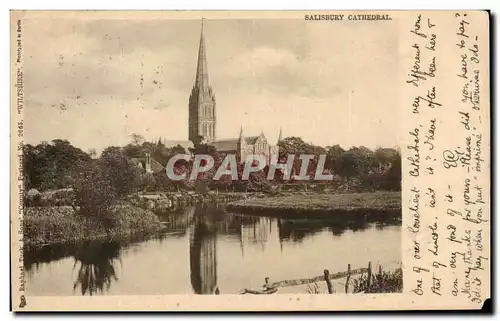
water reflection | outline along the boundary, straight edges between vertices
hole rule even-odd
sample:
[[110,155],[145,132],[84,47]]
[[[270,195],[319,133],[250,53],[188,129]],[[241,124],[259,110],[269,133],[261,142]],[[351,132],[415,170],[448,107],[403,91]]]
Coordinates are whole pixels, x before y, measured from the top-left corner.
[[216,231],[214,223],[206,217],[198,216],[194,218],[193,229],[190,239],[190,276],[193,289],[196,294],[211,294],[215,292],[217,281],[216,236]]
[[25,248],[24,253],[24,267],[29,277],[34,277],[36,273],[46,265],[50,265],[51,262],[57,261],[71,256],[74,260],[72,268],[77,273],[73,283],[73,292],[78,291],[83,295],[92,295],[105,292],[109,290],[113,282],[118,280],[116,270],[116,266],[120,261],[120,257],[122,245],[117,242],[85,241],[80,244],[47,246],[39,249]]
[[109,290],[112,282],[118,280],[116,273],[115,264],[119,262],[120,254],[120,245],[116,243],[89,242],[78,247],[74,256],[75,262],[73,267],[79,266],[76,280],[73,286],[74,292],[79,287],[82,295],[88,294],[90,295]]
[[[46,265],[51,266],[56,262],[72,258],[72,284],[65,284],[63,280],[53,280],[64,284],[64,288],[72,288],[74,294],[91,295],[112,292],[113,284],[127,283],[135,290],[137,283],[149,276],[140,274],[147,270],[155,271],[156,266],[177,266],[177,269],[189,268],[186,276],[179,270],[179,274],[171,272],[152,276],[170,285],[173,278],[184,278],[188,283],[195,294],[219,294],[219,289],[226,290],[234,282],[242,282],[240,287],[246,287],[248,280],[262,281],[269,271],[270,267],[266,261],[278,259],[281,265],[276,267],[276,277],[293,276],[309,273],[308,266],[297,264],[295,260],[308,256],[310,261],[314,261],[312,273],[316,273],[317,266],[330,265],[338,261],[309,255],[318,251],[318,246],[328,246],[336,244],[336,251],[342,250],[344,242],[341,236],[349,230],[349,243],[353,241],[352,237],[357,237],[356,242],[362,244],[364,230],[368,229],[381,231],[389,225],[399,225],[399,223],[387,223],[349,222],[341,223],[324,219],[306,220],[280,219],[263,216],[257,217],[225,212],[224,207],[212,207],[194,206],[181,211],[158,214],[165,227],[165,232],[149,240],[136,240],[132,242],[89,242],[68,246],[50,246],[34,250],[25,249],[24,262],[29,278],[52,278],[52,272],[47,272]],[[133,266],[139,262],[132,260],[131,256],[146,257],[141,266]],[[185,293],[181,285],[176,285],[176,289],[174,293]],[[284,254],[284,244],[294,244],[298,246],[288,247]],[[340,257],[346,258],[350,253],[338,253]],[[369,259],[363,256],[360,260],[364,265]],[[375,260],[384,259],[381,255],[376,255]],[[126,258],[127,263],[122,263],[122,255]],[[235,257],[238,252],[242,253],[240,258]],[[359,232],[360,236],[351,236]],[[396,259],[401,254],[395,253]],[[161,263],[162,258],[168,258]]]

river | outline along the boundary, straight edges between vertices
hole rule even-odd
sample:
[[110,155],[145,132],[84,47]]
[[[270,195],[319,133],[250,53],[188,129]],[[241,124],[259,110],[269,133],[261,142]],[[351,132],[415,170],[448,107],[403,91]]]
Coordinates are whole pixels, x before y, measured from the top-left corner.
[[[332,273],[346,271],[349,263],[353,269],[367,266],[370,261],[375,269],[380,265],[387,270],[398,268],[401,262],[401,226],[376,223],[346,223],[342,225],[324,220],[286,220],[263,216],[257,217],[224,212],[222,208],[194,206],[178,212],[159,215],[166,226],[166,232],[152,238],[123,243],[115,242],[87,242],[72,246],[51,246],[25,253],[26,287],[28,295],[143,295],[166,294],[210,294],[217,291],[221,294],[235,294],[245,288],[261,289],[265,278],[269,277],[272,282],[288,279],[307,278],[322,275],[325,268]],[[278,293],[305,293],[311,290],[311,286],[281,287]],[[342,291],[342,280],[334,282],[335,291]],[[322,282],[316,286],[319,292],[325,292],[326,286]]]

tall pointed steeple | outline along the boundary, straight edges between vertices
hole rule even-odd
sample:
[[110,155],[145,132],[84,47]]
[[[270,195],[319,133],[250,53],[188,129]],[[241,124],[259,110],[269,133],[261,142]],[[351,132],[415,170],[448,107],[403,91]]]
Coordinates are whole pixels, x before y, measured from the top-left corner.
[[200,140],[200,138],[206,141],[211,141],[216,139],[216,105],[215,96],[209,83],[206,52],[206,46],[205,48],[203,18],[201,22],[201,28],[195,81],[189,100],[189,139],[196,145]]
[[209,89],[208,73],[206,56],[203,30],[203,17],[201,23],[201,27],[199,47],[197,67],[196,76],[195,86],[199,89],[204,89],[199,91],[205,91]]
[[242,140],[244,136],[243,135],[243,129],[242,125],[240,125],[240,129],[239,140]]
[[280,125],[280,127],[278,139],[278,144],[281,140],[282,142],[282,129]]

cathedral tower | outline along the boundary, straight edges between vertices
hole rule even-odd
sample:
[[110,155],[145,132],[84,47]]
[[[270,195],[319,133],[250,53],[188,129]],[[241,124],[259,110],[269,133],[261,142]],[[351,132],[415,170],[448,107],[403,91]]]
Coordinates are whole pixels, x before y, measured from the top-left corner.
[[209,83],[206,56],[203,29],[203,19],[202,19],[198,58],[195,82],[189,99],[189,140],[198,144],[200,135],[207,142],[215,140],[216,136],[216,102],[214,93]]

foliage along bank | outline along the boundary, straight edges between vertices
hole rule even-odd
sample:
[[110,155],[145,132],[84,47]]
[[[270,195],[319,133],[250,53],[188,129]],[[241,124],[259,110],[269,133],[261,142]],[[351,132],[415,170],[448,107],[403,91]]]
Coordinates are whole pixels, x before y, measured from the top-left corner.
[[24,244],[27,248],[43,246],[51,244],[64,244],[95,240],[116,240],[127,239],[144,235],[151,235],[161,231],[162,226],[157,216],[151,212],[131,205],[126,203],[118,203],[108,212],[108,219],[111,223],[112,227],[106,226],[99,221],[91,218],[79,215],[72,206],[42,207],[27,207],[24,214],[23,224]]
[[[168,148],[159,141],[155,143],[143,142],[139,138],[124,147],[108,147],[97,157],[71,145],[68,141],[57,139],[49,143],[44,142],[35,146],[28,144],[24,146],[23,163],[23,173],[27,198],[44,199],[44,191],[59,189],[70,192],[61,198],[57,195],[48,197],[55,200],[53,205],[62,208],[34,209],[27,208],[25,232],[28,243],[38,244],[70,241],[82,238],[110,237],[134,233],[134,228],[139,234],[148,230],[152,232],[158,229],[159,223],[151,212],[142,210],[130,202],[138,192],[174,192],[174,198],[169,193],[159,198],[168,199],[163,205],[177,201],[218,198],[210,191],[217,190],[243,192],[264,192],[268,195],[279,195],[287,185],[299,186],[305,190],[312,186],[322,185],[325,193],[384,190],[401,190],[401,157],[398,150],[380,148],[374,151],[364,147],[356,147],[346,150],[337,145],[325,148],[308,144],[298,137],[289,137],[280,142],[280,159],[292,154],[327,154],[326,169],[335,174],[335,181],[315,184],[283,180],[278,176],[273,182],[266,179],[266,169],[252,174],[248,180],[212,179],[214,172],[200,173],[196,180],[170,181],[162,171],[153,174],[147,173],[134,161],[134,157],[143,157],[147,152],[157,159],[163,167],[173,155],[183,152],[183,148],[179,146]],[[188,152],[195,153],[210,153],[218,162],[224,157],[209,145],[200,144]],[[193,162],[178,163],[177,171],[189,173]],[[315,159],[309,164],[308,173],[314,174]],[[143,208],[150,209],[152,203],[148,200]],[[148,221],[138,221],[134,213]],[[125,209],[122,217],[117,208]],[[300,163],[294,163],[294,167],[300,167]],[[50,213],[54,214],[54,218],[50,218]],[[70,208],[62,207],[70,204]]]

